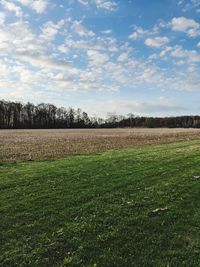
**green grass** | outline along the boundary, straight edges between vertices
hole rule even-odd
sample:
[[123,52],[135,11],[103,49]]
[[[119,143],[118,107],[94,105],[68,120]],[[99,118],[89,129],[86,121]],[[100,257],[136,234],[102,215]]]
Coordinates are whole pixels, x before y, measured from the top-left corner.
[[[188,266],[200,266],[200,178],[200,141],[193,141],[167,145],[151,146],[135,149],[109,152],[97,155],[74,156],[51,161],[18,163],[0,165],[0,223],[1,227],[0,246],[0,266],[40,267],[45,266],[99,266],[104,267],[120,266],[124,267],[159,266]],[[168,208],[162,211],[151,212],[158,208]]]

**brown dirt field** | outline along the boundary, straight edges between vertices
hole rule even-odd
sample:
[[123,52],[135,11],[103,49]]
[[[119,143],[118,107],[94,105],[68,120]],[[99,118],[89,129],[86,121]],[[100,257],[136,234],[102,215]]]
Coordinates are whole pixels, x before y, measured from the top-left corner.
[[67,155],[78,154],[97,153],[114,149],[129,148],[144,145],[168,143],[179,141],[191,140],[200,138],[200,129],[154,129],[124,128],[122,129],[63,129],[41,130],[0,130],[0,162],[11,162],[31,160],[42,160],[51,159]]

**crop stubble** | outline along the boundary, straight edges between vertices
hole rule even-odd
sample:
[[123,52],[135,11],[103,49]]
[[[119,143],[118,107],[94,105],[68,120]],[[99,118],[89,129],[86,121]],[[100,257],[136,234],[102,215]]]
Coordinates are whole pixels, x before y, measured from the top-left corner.
[[67,155],[77,154],[98,153],[108,150],[124,148],[128,148],[145,145],[169,143],[180,141],[191,140],[200,138],[200,129],[152,129],[130,128],[126,128],[122,129],[65,129],[31,130],[0,130],[0,162],[11,162],[31,160],[42,160],[51,159]]

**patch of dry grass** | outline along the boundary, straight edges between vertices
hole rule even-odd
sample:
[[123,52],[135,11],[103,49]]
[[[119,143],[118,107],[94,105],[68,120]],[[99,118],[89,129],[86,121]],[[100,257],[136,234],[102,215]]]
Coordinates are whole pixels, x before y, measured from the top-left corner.
[[36,160],[51,159],[67,155],[78,154],[97,153],[114,149],[126,148],[144,145],[168,143],[171,143],[179,141],[191,140],[200,138],[200,129],[144,129],[127,128],[123,129],[63,129],[41,130],[0,130],[0,162],[11,162],[31,160]]

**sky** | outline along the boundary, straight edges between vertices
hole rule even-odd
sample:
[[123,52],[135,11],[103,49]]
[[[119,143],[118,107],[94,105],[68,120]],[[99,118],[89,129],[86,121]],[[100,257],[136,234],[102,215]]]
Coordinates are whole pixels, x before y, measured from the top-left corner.
[[200,114],[200,0],[54,0],[0,0],[0,99],[15,101],[38,103],[52,103],[59,107],[68,107],[81,108],[91,116],[98,116],[105,117],[109,114],[125,115],[131,113],[136,115],[155,116],[191,115]]

